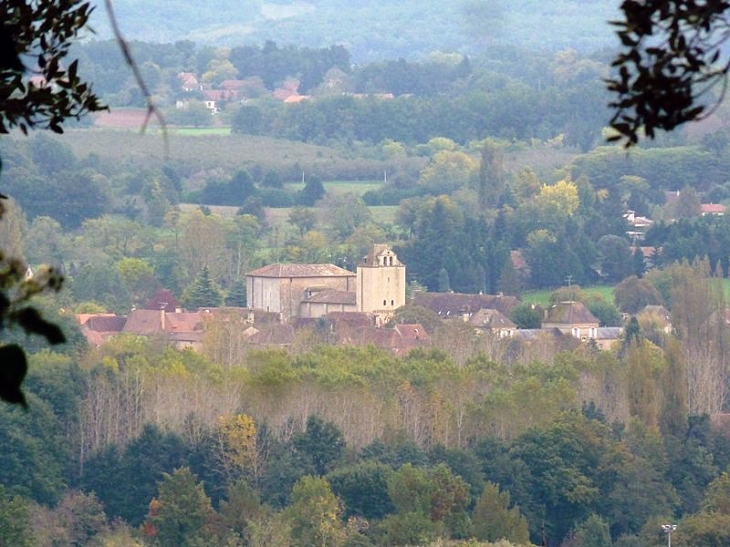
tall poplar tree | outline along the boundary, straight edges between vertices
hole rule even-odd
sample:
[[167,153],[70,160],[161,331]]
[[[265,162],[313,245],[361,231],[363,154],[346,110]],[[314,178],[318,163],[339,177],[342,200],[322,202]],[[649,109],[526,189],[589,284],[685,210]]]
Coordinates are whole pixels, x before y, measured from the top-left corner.
[[629,344],[626,357],[628,374],[629,414],[648,426],[656,426],[658,415],[657,395],[658,389],[656,377],[657,373],[657,367],[661,365],[660,360],[659,349],[647,340],[640,338],[632,340]]
[[725,299],[720,280],[710,276],[708,262],[704,260],[691,265],[687,263],[673,265],[670,270],[672,282],[671,297],[672,321],[675,331],[683,349],[687,368],[687,405],[690,414],[715,414],[723,411],[728,397],[728,372],[730,364],[730,339],[724,317]]
[[481,147],[481,159],[478,177],[478,186],[479,206],[483,210],[497,205],[505,189],[504,170],[504,156],[502,150],[493,143],[488,141]]
[[662,390],[663,394],[660,420],[659,424],[663,434],[679,437],[685,433],[687,428],[687,378],[685,357],[679,343],[674,337],[667,339],[666,346],[664,351],[665,361],[665,367],[662,378]]

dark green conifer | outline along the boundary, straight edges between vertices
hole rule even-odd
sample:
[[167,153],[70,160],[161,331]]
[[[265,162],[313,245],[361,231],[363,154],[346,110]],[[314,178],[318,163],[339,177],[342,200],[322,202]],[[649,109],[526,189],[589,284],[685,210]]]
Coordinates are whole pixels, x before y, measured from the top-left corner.
[[192,310],[204,307],[217,307],[221,305],[223,301],[223,294],[211,277],[209,269],[206,265],[196,277],[192,283],[185,290],[181,300],[185,307]]
[[227,295],[224,303],[228,306],[241,307],[245,307],[247,298],[246,287],[242,280],[235,281]]

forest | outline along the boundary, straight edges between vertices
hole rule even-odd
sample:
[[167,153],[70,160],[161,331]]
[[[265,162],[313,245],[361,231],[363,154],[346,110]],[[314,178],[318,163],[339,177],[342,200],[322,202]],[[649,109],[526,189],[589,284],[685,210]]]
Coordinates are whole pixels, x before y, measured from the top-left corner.
[[[328,47],[332,44],[345,44],[358,63],[403,57],[410,59],[423,57],[434,51],[460,51],[470,54],[481,50],[487,45],[515,45],[528,50],[555,51],[572,48],[586,53],[613,45],[613,36],[606,22],[617,16],[617,4],[610,2],[566,0],[555,0],[548,4],[535,0],[503,1],[457,0],[448,4],[402,0],[397,3],[375,0],[355,6],[341,0],[250,0],[234,3],[218,0],[209,1],[204,10],[177,0],[115,0],[114,5],[127,36],[134,40],[162,43],[187,40],[216,47],[261,44],[268,40],[280,41],[313,48]],[[93,1],[97,7],[90,25],[101,39],[111,38],[111,34],[101,1]],[[151,21],[165,21],[162,26]]]
[[[207,326],[202,350],[175,350],[159,339],[123,334],[93,348],[77,333],[62,352],[39,348],[33,353],[26,388],[30,411],[2,406],[2,534],[18,545],[288,545],[441,545],[446,540],[462,545],[524,545],[546,541],[548,545],[664,546],[659,524],[669,520],[680,523],[674,540],[720,546],[727,538],[728,474],[730,439],[722,410],[727,399],[727,332],[724,297],[706,263],[678,264],[624,281],[615,291],[620,303],[656,302],[664,290],[672,310],[673,334],[667,334],[658,316],[640,314],[635,329],[610,351],[599,351],[580,342],[556,344],[548,337],[529,343],[475,335],[467,324],[433,318],[434,345],[399,358],[381,349],[332,346],[318,331],[304,332],[289,351],[248,346],[239,326],[224,318]],[[72,319],[63,324],[69,333],[79,330]]]
[[[224,46],[183,39],[172,43],[133,40],[129,46],[168,126],[138,129],[146,100],[112,40],[100,38],[73,45],[80,72],[112,109],[69,125],[62,135],[10,133],[0,140],[2,194],[7,194],[0,249],[40,273],[48,263],[65,277],[62,291],[33,298],[46,317],[62,327],[68,343],[53,348],[16,330],[2,330],[3,343],[21,342],[31,364],[23,387],[29,408],[0,406],[0,539],[13,546],[441,546],[660,547],[668,541],[660,525],[675,522],[674,544],[721,546],[730,544],[730,425],[727,420],[730,373],[726,288],[730,258],[727,108],[722,105],[713,119],[626,150],[606,142],[608,113],[602,80],[610,71],[611,51],[531,50],[492,42],[464,52],[371,58],[345,43],[283,44],[265,36],[257,42]],[[124,316],[136,309],[241,307],[246,305],[245,273],[272,262],[331,263],[352,270],[374,243],[390,243],[407,266],[409,291],[510,295],[523,298],[510,317],[521,329],[539,326],[545,308],[567,299],[581,301],[606,326],[623,326],[623,335],[609,351],[572,337],[500,338],[412,304],[397,311],[395,321],[422,324],[432,343],[399,357],[381,348],[336,345],[321,324],[300,331],[287,349],[250,345],[242,323],[223,313],[206,322],[200,350],[177,349],[158,337],[124,333],[97,344],[85,339],[76,316],[106,313]],[[534,304],[536,291],[549,294],[549,304]],[[133,127],[112,124],[128,115]],[[587,291],[599,285],[609,297]],[[311,2],[322,9],[338,2]]]

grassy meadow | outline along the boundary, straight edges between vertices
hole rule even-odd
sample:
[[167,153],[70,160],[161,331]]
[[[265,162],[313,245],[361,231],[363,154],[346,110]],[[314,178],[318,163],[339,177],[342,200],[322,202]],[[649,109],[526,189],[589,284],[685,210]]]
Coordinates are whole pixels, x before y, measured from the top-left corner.
[[169,128],[169,133],[173,135],[201,137],[212,135],[221,136],[227,136],[231,134],[230,127],[207,127],[203,128],[181,127]]
[[[291,208],[265,208],[266,223],[273,228],[281,227],[287,224]],[[395,216],[398,206],[373,206],[369,208],[373,216],[374,222],[378,224],[393,224],[395,221]],[[231,218],[236,215],[238,208],[234,206],[219,206],[214,205],[208,206],[212,213],[225,218]],[[199,204],[184,203],[179,205],[182,212],[191,212],[199,208]]]
[[[394,160],[381,157],[379,146],[362,144],[329,146],[258,136],[231,134],[229,127],[193,128],[169,128],[165,133],[155,124],[142,131],[140,124],[125,128],[100,127],[69,129],[64,135],[56,136],[71,148],[77,158],[83,159],[91,155],[110,161],[153,165],[163,163],[179,165],[181,172],[220,167],[229,171],[258,165],[265,169],[285,171],[297,164],[307,175],[313,172],[324,180],[349,182],[358,180],[362,184],[374,184],[381,180],[384,170],[391,170],[396,162],[401,169],[418,172],[426,165],[427,157],[411,156]],[[542,144],[529,145],[525,143],[505,150],[505,169],[514,173],[527,166],[532,167],[540,177],[550,180],[575,157],[576,151]]]
[[[373,206],[369,208],[373,216],[373,220],[378,224],[392,224],[395,220],[395,214],[397,210],[397,206]],[[272,227],[282,226],[287,223],[291,208],[266,208],[266,222]],[[198,206],[189,206],[193,208]],[[234,209],[233,214],[236,214]]]
[[[550,295],[554,290],[549,290],[534,291],[529,291],[522,293],[521,297],[523,302],[541,305],[543,308],[549,306]],[[581,287],[581,290],[590,297],[595,296],[599,297],[608,302],[614,303],[613,290],[613,285],[597,285],[592,287]]]
[[[323,186],[328,193],[334,193],[338,194],[353,193],[361,196],[369,191],[376,191],[382,187],[383,182],[378,180],[349,181],[345,180],[333,180],[331,181],[323,181]],[[305,186],[300,182],[297,183],[290,183],[285,185],[285,189],[291,192],[298,192]]]
[[180,162],[186,164],[192,161],[206,167],[217,166],[235,168],[250,162],[266,164],[282,160],[293,162],[313,163],[329,161],[346,161],[345,155],[336,149],[299,142],[263,137],[235,135],[227,128],[191,129],[176,129],[165,132],[153,127],[143,133],[138,129],[118,129],[96,128],[70,130],[61,138],[73,151],[76,156],[82,158],[92,154],[102,157],[116,159],[145,158],[152,161]]

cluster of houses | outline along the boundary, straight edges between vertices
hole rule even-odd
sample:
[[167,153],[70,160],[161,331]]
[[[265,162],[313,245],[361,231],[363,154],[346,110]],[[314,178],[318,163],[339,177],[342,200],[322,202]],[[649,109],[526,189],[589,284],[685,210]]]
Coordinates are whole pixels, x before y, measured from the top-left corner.
[[[373,245],[354,273],[331,264],[272,264],[247,273],[247,308],[203,308],[198,311],[134,309],[127,317],[110,314],[80,314],[77,319],[89,343],[96,346],[101,345],[108,337],[123,333],[163,338],[174,347],[198,349],[202,346],[206,330],[216,320],[235,325],[252,346],[285,348],[294,345],[298,333],[305,329],[321,332],[330,343],[346,345],[373,345],[402,355],[414,348],[430,346],[431,337],[422,324],[397,324],[386,326],[397,310],[406,304],[406,267],[388,245]],[[414,291],[410,304],[430,310],[445,320],[461,321],[473,327],[476,334],[487,333],[502,339],[520,339],[528,342],[546,333],[573,337],[594,344],[601,349],[608,349],[622,334],[621,327],[601,327],[598,320],[580,301],[561,302],[546,310],[541,329],[519,329],[509,318],[512,309],[521,302],[514,296],[425,292]]]
[[[253,96],[259,95],[262,91],[260,82],[257,84],[250,79],[246,80],[236,79],[225,79],[214,86],[200,82],[196,75],[191,72],[180,72],[177,76],[182,89],[186,94],[195,95],[199,94],[206,107],[214,114],[220,111],[225,104],[242,104],[252,96],[251,90],[255,89]],[[311,95],[299,94],[299,80],[290,78],[285,81],[270,94],[273,99],[288,104],[293,104],[312,99]],[[360,98],[371,97],[383,100],[389,100],[394,98],[393,93],[380,93],[368,94],[348,93],[351,97]],[[176,104],[177,108],[185,108],[189,101],[179,100]],[[336,82],[325,81],[325,86],[336,85]]]
[[[193,72],[180,72],[177,76],[183,92],[189,96],[199,96],[207,108],[214,114],[218,112],[223,104],[230,103],[242,103],[248,98],[246,90],[249,85],[245,80],[231,79],[224,80],[214,87],[208,84],[202,83]],[[186,108],[189,101],[185,99],[181,99],[176,102],[176,108]]]
[[[195,74],[191,72],[182,72],[177,75],[183,91],[190,96],[199,96],[207,108],[214,114],[218,113],[226,104],[243,104],[249,97],[252,84],[250,81],[235,79],[226,79],[214,86],[200,82]],[[310,95],[299,95],[298,90],[298,81],[286,81],[270,95],[275,99],[288,104],[296,103],[309,99]],[[176,102],[176,108],[186,108],[189,101],[182,98]]]
[[[641,244],[647,231],[654,223],[654,221],[646,217],[639,215],[633,210],[628,210],[623,214],[628,226],[626,233],[634,248],[634,252],[641,252],[647,264],[651,265],[654,254],[657,250],[653,247],[641,246]],[[701,203],[699,211],[699,216],[724,216],[727,209],[726,205],[715,203]],[[680,191],[665,191],[665,202],[670,208],[678,203],[681,193]]]

